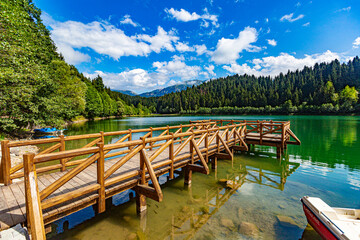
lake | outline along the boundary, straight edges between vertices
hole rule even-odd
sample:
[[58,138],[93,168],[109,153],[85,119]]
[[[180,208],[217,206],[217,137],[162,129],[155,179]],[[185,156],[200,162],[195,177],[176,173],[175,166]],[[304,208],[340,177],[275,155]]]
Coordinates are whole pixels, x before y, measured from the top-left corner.
[[[49,235],[55,239],[225,239],[320,239],[307,223],[303,213],[300,198],[306,195],[320,197],[331,206],[338,207],[360,208],[360,117],[356,116],[166,116],[162,117],[136,117],[86,122],[70,126],[65,134],[70,135],[113,131],[169,125],[187,124],[190,120],[213,119],[268,120],[290,120],[292,130],[302,142],[301,146],[289,146],[285,155],[280,162],[276,157],[276,148],[258,146],[248,153],[236,154],[233,162],[219,159],[217,171],[211,170],[209,176],[194,172],[191,188],[185,188],[182,175],[168,182],[166,174],[160,177],[164,197],[164,201],[159,203],[147,198],[147,214],[141,218],[136,215],[135,201],[132,190],[113,197],[113,206],[102,214],[95,216],[91,207],[64,218],[52,224],[53,233]],[[229,179],[240,184],[231,188],[223,185],[221,179]],[[106,144],[116,140],[108,138]],[[280,222],[278,218],[287,220]],[[78,146],[66,146],[72,148]]]

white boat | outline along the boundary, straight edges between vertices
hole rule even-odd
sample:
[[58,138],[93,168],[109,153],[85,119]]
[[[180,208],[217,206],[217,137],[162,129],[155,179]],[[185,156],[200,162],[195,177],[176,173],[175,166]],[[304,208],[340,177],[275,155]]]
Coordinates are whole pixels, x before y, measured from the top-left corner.
[[335,208],[331,207],[319,198],[306,196],[301,199],[301,201],[303,204],[303,209],[306,216],[309,224],[316,230],[323,239],[332,240],[332,239],[347,240],[360,239],[360,209],[339,208]]

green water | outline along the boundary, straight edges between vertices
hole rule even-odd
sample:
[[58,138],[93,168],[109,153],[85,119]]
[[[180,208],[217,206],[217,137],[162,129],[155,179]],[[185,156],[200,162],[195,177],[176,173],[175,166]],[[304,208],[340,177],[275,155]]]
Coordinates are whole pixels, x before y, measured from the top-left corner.
[[[306,228],[307,224],[299,199],[305,195],[320,197],[331,206],[360,208],[360,117],[328,116],[219,116],[212,119],[245,119],[290,120],[292,129],[302,142],[301,146],[289,146],[287,151],[281,162],[276,159],[276,152],[274,148],[258,146],[249,153],[236,155],[233,163],[228,160],[220,160],[216,171],[212,170],[209,175],[194,173],[191,188],[184,188],[183,177],[168,181],[165,175],[161,177],[164,200],[160,203],[147,199],[148,213],[141,219],[136,214],[134,199],[127,201],[132,193],[128,191],[113,198],[113,203],[122,205],[112,207],[102,214],[95,217],[91,207],[53,223],[53,232],[63,232],[64,221],[71,228],[63,233],[52,236],[56,239],[225,239],[319,239],[311,228]],[[71,126],[66,134],[70,135],[106,131],[114,131],[132,128],[141,128],[188,123],[189,120],[206,119],[210,117],[196,116],[156,117],[115,119],[92,122]],[[233,189],[227,188],[219,180],[230,179],[238,184]],[[287,217],[292,224],[285,224],[278,221],[278,216]],[[67,146],[67,148],[79,147],[83,142]],[[117,140],[108,138],[107,143]]]

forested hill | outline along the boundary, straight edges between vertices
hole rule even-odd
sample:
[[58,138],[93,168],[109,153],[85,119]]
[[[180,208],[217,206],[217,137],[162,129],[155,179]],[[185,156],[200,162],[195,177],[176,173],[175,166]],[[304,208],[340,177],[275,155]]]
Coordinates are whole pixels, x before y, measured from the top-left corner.
[[291,112],[310,113],[326,113],[339,112],[337,113],[359,112],[358,91],[360,88],[360,58],[356,56],[353,60],[342,64],[337,60],[327,64],[326,63],[316,64],[312,67],[305,67],[304,69],[279,75],[273,78],[269,77],[258,77],[246,75],[234,75],[209,81],[198,86],[179,92],[166,95],[159,98],[148,98],[130,97],[125,101],[135,104],[139,102],[147,106],[154,106],[159,113],[213,113],[217,114],[222,113],[234,114],[243,113],[287,113]]
[[121,100],[120,95],[112,92],[105,88],[100,77],[92,80],[86,78],[73,66],[67,64],[61,55],[56,52],[56,47],[50,37],[50,33],[43,24],[40,17],[41,11],[29,0],[8,0],[0,2],[0,55],[0,132],[13,133],[20,130],[29,129],[35,126],[58,126],[67,121],[82,115],[88,118],[115,115],[145,113],[147,109],[138,109],[127,105]]

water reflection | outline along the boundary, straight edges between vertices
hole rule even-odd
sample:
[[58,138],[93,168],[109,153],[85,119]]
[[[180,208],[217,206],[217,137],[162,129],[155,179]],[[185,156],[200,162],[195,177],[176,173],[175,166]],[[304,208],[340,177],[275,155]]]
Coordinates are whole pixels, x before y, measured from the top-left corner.
[[[57,239],[97,239],[100,230],[104,239],[136,239],[164,239],[221,238],[248,236],[257,237],[263,237],[261,222],[252,223],[248,219],[244,222],[244,216],[250,214],[246,209],[238,210],[243,208],[242,203],[234,203],[239,196],[243,185],[251,186],[255,184],[263,187],[283,191],[285,187],[286,180],[301,164],[287,160],[280,161],[270,156],[262,157],[247,154],[236,156],[234,162],[228,161],[220,161],[216,171],[212,171],[210,175],[194,174],[192,186],[186,188],[183,184],[183,175],[162,185],[164,196],[164,201],[160,203],[147,199],[148,209],[146,215],[140,217],[135,214],[134,200],[116,207],[114,206],[107,212],[83,223],[75,228],[55,237]],[[236,212],[235,217],[229,218],[223,213],[224,209]],[[54,228],[59,227],[65,220],[53,224]],[[204,231],[204,229],[212,228],[216,231]],[[73,221],[69,216],[65,221]]]

